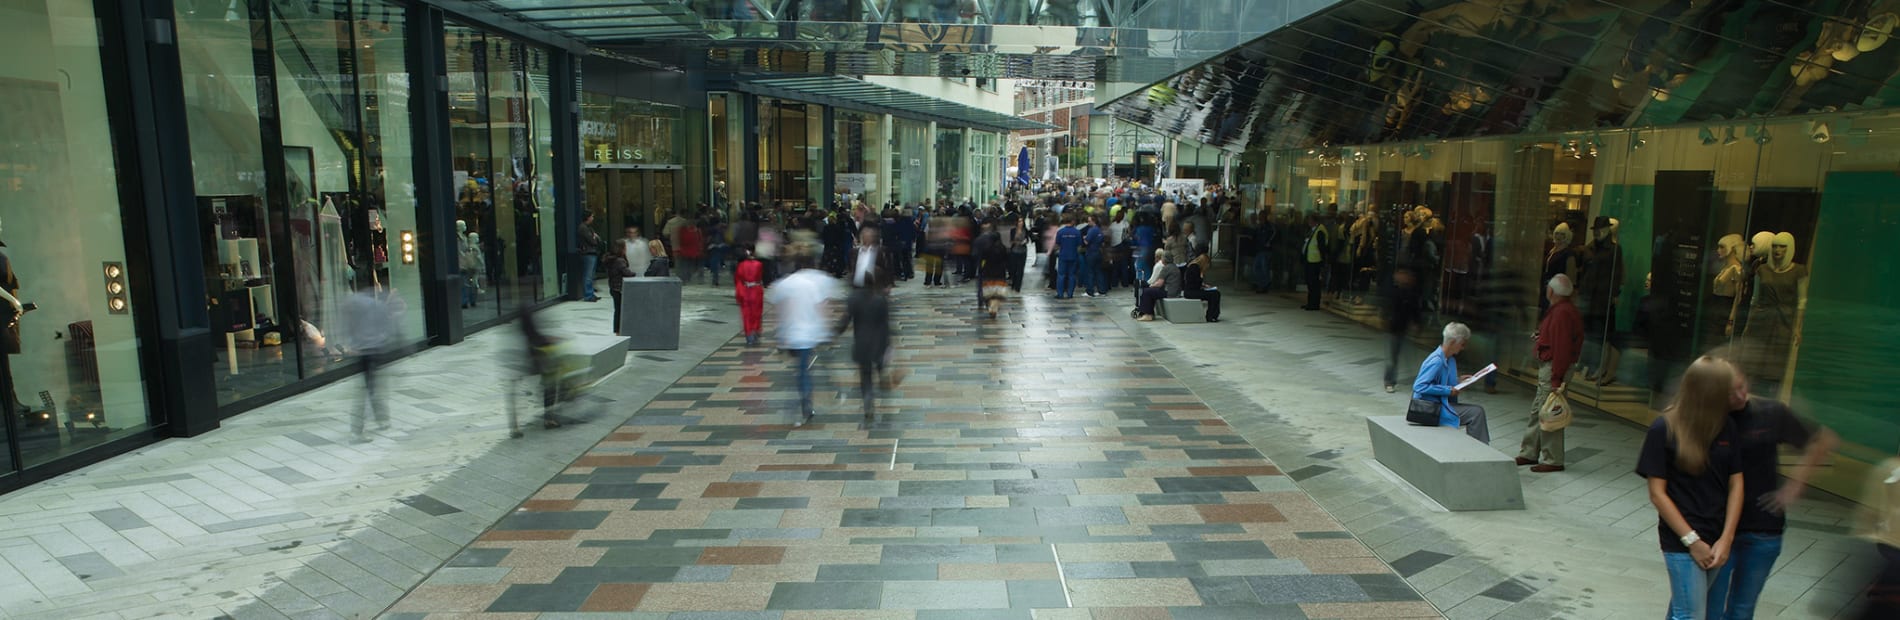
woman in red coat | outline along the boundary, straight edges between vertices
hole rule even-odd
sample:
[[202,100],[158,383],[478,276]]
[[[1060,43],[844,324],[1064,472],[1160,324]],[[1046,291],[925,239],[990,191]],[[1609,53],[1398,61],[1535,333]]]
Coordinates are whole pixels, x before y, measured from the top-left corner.
[[748,346],[757,345],[762,328],[761,324],[764,299],[763,264],[754,257],[750,248],[740,249],[741,259],[736,268],[734,281],[736,297],[740,310],[744,335]]

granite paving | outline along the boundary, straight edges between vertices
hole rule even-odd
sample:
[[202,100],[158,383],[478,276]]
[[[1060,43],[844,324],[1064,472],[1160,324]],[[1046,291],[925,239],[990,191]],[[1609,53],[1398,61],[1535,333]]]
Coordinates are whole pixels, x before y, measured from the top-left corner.
[[609,618],[1177,618],[1438,617],[1437,609],[1315,502],[1107,314],[1114,307],[1030,295],[993,320],[977,316],[963,291],[906,288],[896,297],[894,366],[909,374],[877,400],[874,419],[864,420],[848,339],[822,351],[815,365],[819,412],[812,424],[795,426],[796,374],[787,356],[729,340],[551,479],[386,611],[387,617],[408,619],[583,612]]

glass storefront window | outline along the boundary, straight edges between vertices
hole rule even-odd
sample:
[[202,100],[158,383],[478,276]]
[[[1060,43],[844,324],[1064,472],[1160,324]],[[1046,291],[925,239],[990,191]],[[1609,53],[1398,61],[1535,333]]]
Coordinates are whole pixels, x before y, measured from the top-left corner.
[[[1900,302],[1869,254],[1900,235],[1891,197],[1900,191],[1891,163],[1900,159],[1900,114],[1876,112],[1709,125],[1273,152],[1264,157],[1266,178],[1286,199],[1274,210],[1283,248],[1298,248],[1309,212],[1341,228],[1351,254],[1319,283],[1340,297],[1327,301],[1328,310],[1373,324],[1406,270],[1420,290],[1424,327],[1412,339],[1422,347],[1434,344],[1437,325],[1465,321],[1476,333],[1467,364],[1497,363],[1508,373],[1527,380],[1536,374],[1529,336],[1542,317],[1544,283],[1559,272],[1573,279],[1585,333],[1585,348],[1567,383],[1572,401],[1647,424],[1666,403],[1672,383],[1696,356],[1718,351],[1736,361],[1757,395],[1787,400],[1849,439],[1841,454],[1866,462],[1880,458],[1900,442],[1900,424],[1877,414],[1894,383],[1881,364],[1867,364],[1865,353],[1900,343],[1900,333],[1886,328]],[[1274,254],[1276,282],[1298,281],[1297,256],[1283,250]],[[1852,465],[1818,482],[1823,487],[1852,494]]]
[[930,148],[928,125],[921,121],[893,117],[892,141],[895,145],[890,149],[892,184],[892,190],[897,193],[891,199],[908,204],[914,204],[931,199],[925,168],[926,150]]
[[883,156],[882,141],[881,115],[837,110],[834,121],[833,175],[837,186],[833,191],[851,194],[868,205],[882,205],[889,190],[878,178],[878,161]]
[[970,194],[964,186],[962,174],[965,165],[964,150],[964,129],[945,129],[939,128],[935,135],[937,188],[935,194],[938,198],[945,198],[960,203],[967,199],[981,198]]
[[464,323],[477,324],[495,319],[559,293],[553,282],[552,148],[552,135],[547,114],[549,92],[548,51],[471,27],[450,23],[445,29],[445,53],[449,67],[450,137],[457,213],[458,263],[463,279],[460,304]]
[[762,97],[758,104],[758,146],[760,174],[758,181],[760,199],[769,207],[783,209],[802,209],[806,204],[820,200],[829,190],[823,187],[822,155],[826,139],[823,133],[823,107],[819,105]]
[[738,203],[745,201],[744,186],[734,183],[735,174],[744,169],[744,146],[742,139],[744,132],[743,95],[735,93],[709,93],[708,98],[709,134],[711,157],[712,194],[715,207],[721,210],[729,221],[736,220]]
[[0,5],[8,36],[0,39],[6,58],[36,61],[8,63],[0,76],[0,148],[0,270],[0,342],[0,413],[13,419],[0,427],[0,448],[16,447],[21,462],[12,462],[11,449],[0,455],[0,473],[41,463],[150,428],[134,315],[130,290],[148,284],[131,278],[124,238],[132,228],[122,219],[104,77],[92,3],[31,0]]
[[[216,2],[180,2],[178,15],[186,100],[197,202],[202,214],[208,307],[214,329],[221,333],[215,368],[220,405],[259,395],[320,374],[348,367],[350,325],[339,308],[356,289],[387,288],[407,307],[401,320],[405,338],[422,339],[420,275],[412,260],[405,264],[401,235],[416,228],[403,12],[379,1],[319,4],[281,0],[259,5],[243,20]],[[276,88],[260,92],[260,82]]]

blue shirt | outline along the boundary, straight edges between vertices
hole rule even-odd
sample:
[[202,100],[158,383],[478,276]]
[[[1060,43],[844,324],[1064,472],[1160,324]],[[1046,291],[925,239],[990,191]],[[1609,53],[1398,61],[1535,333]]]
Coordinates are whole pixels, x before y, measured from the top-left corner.
[[1413,398],[1425,400],[1434,400],[1440,403],[1440,425],[1455,428],[1459,427],[1459,419],[1452,407],[1456,400],[1451,391],[1459,382],[1459,375],[1455,359],[1445,356],[1442,347],[1434,349],[1421,366],[1413,387]]
[[1063,226],[1056,234],[1055,241],[1059,259],[1070,260],[1079,258],[1079,251],[1083,241],[1082,232],[1072,226]]
[[1157,230],[1154,226],[1146,225],[1135,227],[1134,235],[1136,247],[1148,250],[1147,254],[1152,255],[1152,250],[1157,247]]
[[1085,252],[1090,255],[1099,254],[1103,247],[1104,234],[1101,228],[1097,226],[1090,226],[1085,237],[1086,248]]

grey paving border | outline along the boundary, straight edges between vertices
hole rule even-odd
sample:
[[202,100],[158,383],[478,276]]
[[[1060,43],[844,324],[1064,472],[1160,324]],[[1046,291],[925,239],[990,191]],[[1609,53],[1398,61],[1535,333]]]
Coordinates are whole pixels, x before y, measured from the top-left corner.
[[[445,567],[447,561],[578,458],[737,334],[737,321],[688,319],[677,351],[633,352],[629,365],[601,382],[589,395],[608,414],[550,431],[530,431],[521,439],[501,444],[348,534],[337,534],[331,551],[294,569],[276,572],[277,583],[261,592],[257,600],[231,611],[233,618],[364,618],[381,614],[409,591]],[[493,432],[502,433],[506,425],[496,424]]]

